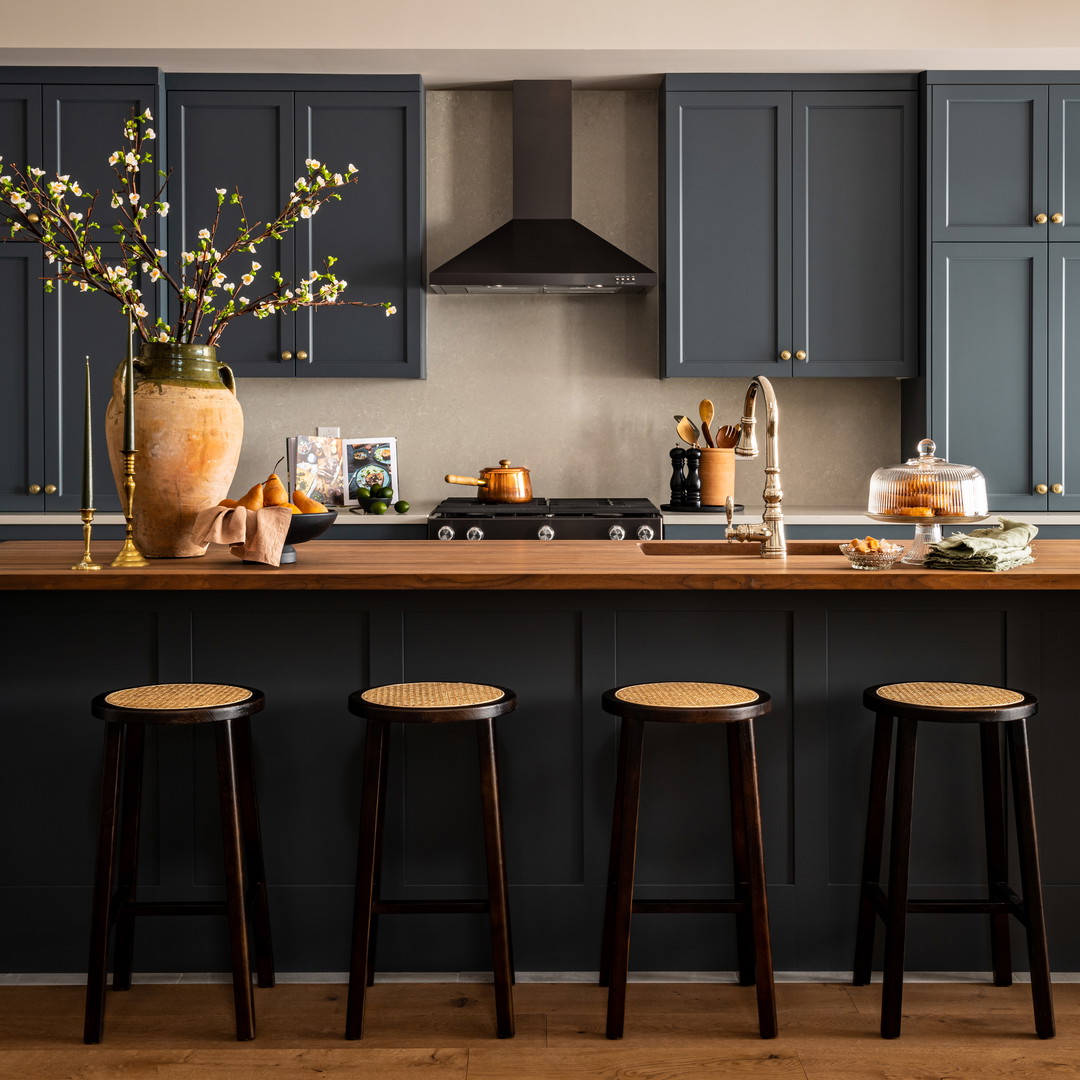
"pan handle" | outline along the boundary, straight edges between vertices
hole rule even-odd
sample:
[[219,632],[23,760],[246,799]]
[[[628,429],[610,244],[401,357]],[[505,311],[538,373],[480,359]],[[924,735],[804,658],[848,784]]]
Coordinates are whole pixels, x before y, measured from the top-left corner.
[[488,481],[476,478],[447,474],[444,478],[446,483],[483,487],[487,486]]

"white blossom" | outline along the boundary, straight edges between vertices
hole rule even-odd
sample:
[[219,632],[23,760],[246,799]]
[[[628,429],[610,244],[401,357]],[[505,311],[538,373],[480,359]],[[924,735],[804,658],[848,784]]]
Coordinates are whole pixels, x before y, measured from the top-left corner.
[[350,163],[347,167],[347,173],[351,175],[351,174],[355,174],[358,170],[354,164]]
[[163,201],[158,204],[158,213],[161,217],[168,216],[170,205],[168,201]]
[[133,205],[137,205],[139,201],[140,197],[138,192],[133,191],[128,194],[128,201]]
[[161,342],[168,342],[169,338],[169,334],[166,330],[162,330],[158,332],[157,340]]
[[147,120],[153,120],[151,111],[148,107],[143,114],[143,118]]
[[70,220],[74,222],[81,222],[83,218],[83,214],[78,212],[73,212],[69,214]]
[[305,219],[311,218],[313,211],[310,206],[305,205],[301,208],[300,212],[300,216]]
[[118,208],[122,205],[122,201],[121,197],[119,193],[114,191],[112,194],[111,205],[112,208]]
[[247,285],[251,285],[254,280],[254,275],[250,274],[244,274],[241,279],[242,284]]
[[386,316],[390,316],[396,314],[397,310],[395,306],[391,305],[385,309]]
[[237,303],[242,306],[246,306],[249,302],[249,298],[241,296],[237,298]]
[[156,282],[161,276],[161,269],[155,267],[150,270],[149,274],[151,281]]
[[223,196],[227,193],[225,188],[215,188],[216,194]]
[[194,254],[185,251],[181,253],[181,262],[185,265],[191,264],[194,260]]
[[313,158],[305,159],[305,163],[308,167],[308,168],[313,170],[321,167],[321,162],[318,160]]
[[76,196],[81,196],[83,193],[81,187],[77,181],[70,185],[70,191]]
[[211,282],[214,287],[219,287],[225,282],[225,276],[222,271],[218,270],[211,279]]
[[197,294],[195,289],[189,285],[183,291],[182,295],[184,299],[191,300],[196,299]]
[[252,261],[251,266],[251,273],[253,274],[262,268],[262,264],[256,261]]
[[138,159],[134,152],[129,151],[123,156],[127,167],[127,171],[134,171],[138,165]]
[[38,178],[44,175],[44,170],[36,167],[31,167],[28,171],[31,176]]
[[153,128],[147,128],[142,135],[145,140],[152,140],[156,138],[156,134]]
[[115,166],[118,162],[120,160],[121,154],[119,151],[115,151],[108,157],[108,164],[111,166]]
[[163,249],[155,249],[155,253],[158,258],[167,258],[167,251]]
[[345,182],[343,176],[339,173],[334,173],[332,179],[334,186],[342,186]]
[[147,309],[140,303],[135,305],[132,309],[136,317],[143,318],[147,317],[148,313]]

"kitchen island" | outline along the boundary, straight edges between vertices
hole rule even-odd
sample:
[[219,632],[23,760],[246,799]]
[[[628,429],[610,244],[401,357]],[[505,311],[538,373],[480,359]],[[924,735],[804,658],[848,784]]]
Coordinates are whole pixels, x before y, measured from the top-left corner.
[[[295,566],[246,566],[220,548],[201,559],[153,562],[146,570],[71,572],[82,547],[65,541],[0,544],[8,682],[0,914],[21,931],[4,942],[4,971],[82,971],[85,958],[101,732],[87,705],[101,690],[157,681],[220,681],[258,686],[268,701],[253,727],[278,963],[282,971],[341,971],[347,963],[362,732],[345,705],[348,692],[366,684],[412,679],[466,679],[508,685],[518,691],[519,710],[499,723],[516,960],[521,971],[596,970],[615,762],[615,720],[600,709],[600,694],[618,683],[667,679],[734,681],[771,693],[775,710],[757,726],[776,967],[782,970],[845,970],[850,964],[873,719],[861,706],[861,689],[874,682],[922,678],[1018,685],[1040,696],[1041,712],[1030,724],[1052,962],[1056,971],[1080,970],[1080,847],[1075,841],[1080,734],[1073,697],[1080,608],[1080,541],[1036,540],[1037,563],[1001,575],[921,570],[854,571],[831,545],[793,542],[788,560],[761,560],[753,547],[702,543],[322,541],[299,547]],[[383,890],[386,896],[472,895],[484,882],[471,731],[396,731]],[[638,879],[642,895],[702,897],[730,890],[724,745],[721,732],[650,729],[647,736]],[[150,754],[142,874],[145,896],[212,896],[218,882],[212,765],[201,732],[160,731]],[[912,879],[921,895],[978,893],[983,871],[977,742],[961,725],[921,735]],[[386,918],[380,931],[379,970],[482,971],[489,965],[484,920],[435,916],[428,922]],[[635,922],[632,968],[668,970],[732,970],[735,938],[725,916],[653,916]],[[989,965],[985,919],[911,921],[908,970],[987,970]],[[143,971],[223,970],[228,955],[202,924],[142,925],[137,963]]]

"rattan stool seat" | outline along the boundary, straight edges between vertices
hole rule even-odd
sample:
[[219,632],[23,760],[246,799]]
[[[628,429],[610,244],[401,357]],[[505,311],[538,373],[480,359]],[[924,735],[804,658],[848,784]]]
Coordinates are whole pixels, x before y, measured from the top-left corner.
[[360,696],[365,702],[397,708],[450,708],[476,706],[490,703],[501,699],[506,692],[501,688],[484,684],[457,682],[408,682],[374,687],[362,692]]
[[104,700],[107,704],[117,707],[142,710],[166,710],[221,707],[248,700],[253,696],[249,688],[219,684],[185,683],[168,683],[135,687],[114,691],[105,695]]
[[991,708],[1017,704],[1024,700],[1024,694],[1005,688],[980,684],[944,682],[905,682],[880,686],[876,692],[882,698],[900,703],[944,709]]
[[615,691],[615,697],[628,703],[663,708],[713,708],[752,703],[760,698],[756,690],[741,686],[722,683],[700,682],[656,682],[622,687]]

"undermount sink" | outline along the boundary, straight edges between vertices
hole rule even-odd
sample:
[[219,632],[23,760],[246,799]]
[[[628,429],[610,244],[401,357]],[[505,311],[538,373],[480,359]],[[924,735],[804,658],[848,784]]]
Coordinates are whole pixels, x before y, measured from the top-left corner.
[[[651,556],[697,557],[708,556],[758,556],[761,544],[720,541],[680,541],[666,540],[639,543],[639,548],[643,554]],[[787,540],[787,557],[834,555],[843,558],[839,548],[839,541]]]

